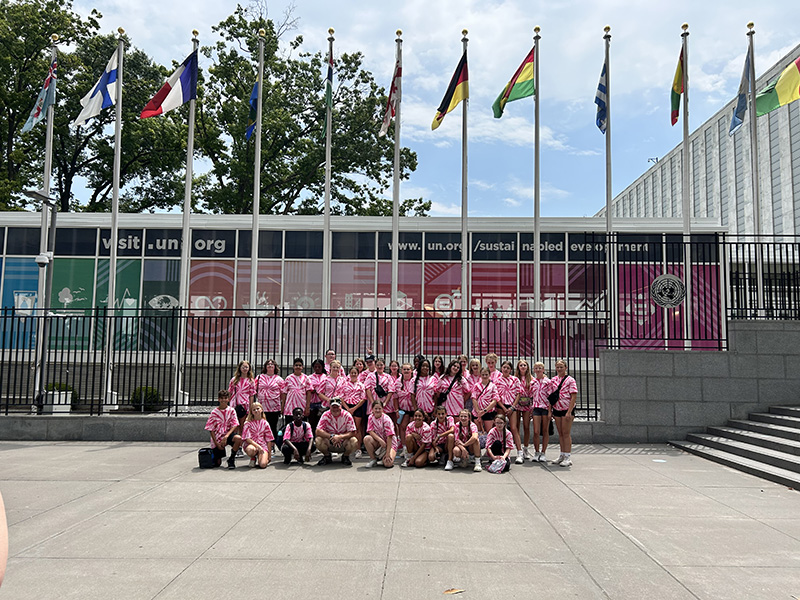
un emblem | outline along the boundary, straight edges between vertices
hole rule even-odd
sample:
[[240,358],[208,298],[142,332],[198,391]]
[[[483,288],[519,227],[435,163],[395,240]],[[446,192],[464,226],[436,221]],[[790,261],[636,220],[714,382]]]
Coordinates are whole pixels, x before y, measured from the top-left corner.
[[682,303],[686,295],[686,289],[682,279],[670,274],[665,274],[658,277],[651,283],[650,290],[651,297],[657,305],[667,308],[675,307]]

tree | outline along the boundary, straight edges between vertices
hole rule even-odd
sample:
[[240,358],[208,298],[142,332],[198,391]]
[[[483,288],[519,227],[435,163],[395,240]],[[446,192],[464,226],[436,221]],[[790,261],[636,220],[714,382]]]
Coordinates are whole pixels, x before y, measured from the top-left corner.
[[[280,55],[279,40],[293,24],[289,18],[278,24],[261,16],[251,17],[247,10],[238,5],[233,14],[214,28],[221,38],[215,45],[202,48],[204,54],[213,60],[198,117],[198,147],[211,160],[212,168],[198,187],[198,197],[211,212],[247,214],[252,210],[254,143],[246,141],[244,135],[249,109],[248,102],[257,71],[257,31],[262,27],[266,30],[262,129],[261,212],[267,214],[321,214],[323,198],[325,155],[324,127],[325,117],[323,66],[324,54],[299,52],[304,40],[299,35],[290,44],[289,56]],[[383,88],[377,86],[371,73],[361,68],[363,57],[360,52],[336,57],[332,145],[332,213],[351,215],[391,215],[391,201],[385,197],[392,184],[393,138],[378,138],[379,124],[386,99]],[[401,153],[401,172],[404,179],[416,168],[416,153],[404,147]],[[426,214],[431,204],[416,198],[403,202],[402,214]]]

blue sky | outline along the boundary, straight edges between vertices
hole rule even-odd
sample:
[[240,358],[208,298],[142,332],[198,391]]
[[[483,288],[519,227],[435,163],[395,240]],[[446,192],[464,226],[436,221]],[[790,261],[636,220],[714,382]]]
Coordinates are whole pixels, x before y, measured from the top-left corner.
[[[540,92],[542,216],[592,216],[605,205],[604,137],[596,127],[594,98],[603,60],[603,26],[611,25],[611,72],[613,189],[616,195],[649,167],[648,158],[663,156],[681,140],[681,126],[670,127],[669,92],[680,49],[681,23],[689,22],[690,129],[694,130],[736,94],[743,65],[748,20],[756,23],[756,73],[758,77],[799,42],[786,1],[651,2],[612,0],[606,2],[498,0],[408,0],[396,3],[300,0],[292,4],[284,0],[267,3],[270,18],[278,21],[290,6],[297,24],[284,40],[302,34],[306,51],[326,51],[327,28],[335,28],[335,53],[361,51],[365,56],[364,65],[387,90],[394,65],[395,30],[403,30],[404,68],[401,143],[417,152],[420,166],[400,190],[403,197],[423,197],[433,202],[433,216],[460,216],[461,154],[461,107],[451,112],[435,132],[429,126],[461,54],[461,29],[469,30],[470,103],[468,112],[469,216],[533,216],[533,99],[510,102],[502,119],[493,119],[491,105],[532,46],[533,26],[541,26]],[[91,5],[78,0],[74,9],[86,15],[94,6],[103,14],[103,31],[109,33],[124,26],[133,43],[167,66],[189,53],[191,29],[198,28],[202,45],[218,40],[210,29],[234,10],[234,3],[205,0],[154,3],[144,12],[134,2],[100,0]],[[201,69],[211,66],[201,59]]]

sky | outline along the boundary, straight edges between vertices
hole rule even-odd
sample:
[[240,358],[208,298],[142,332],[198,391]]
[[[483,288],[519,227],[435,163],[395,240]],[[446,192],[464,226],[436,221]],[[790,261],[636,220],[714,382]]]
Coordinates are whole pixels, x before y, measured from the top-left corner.
[[[611,26],[610,73],[613,193],[619,193],[651,166],[648,159],[664,156],[682,140],[681,124],[670,127],[670,90],[680,50],[682,23],[689,22],[689,67],[690,131],[697,128],[737,94],[746,50],[748,20],[755,23],[755,61],[757,78],[800,42],[786,1],[764,0],[758,3],[728,0],[654,2],[614,0],[601,2],[521,0],[406,0],[394,3],[329,0],[267,1],[267,17],[279,22],[288,10],[297,24],[284,38],[284,51],[295,35],[303,35],[305,51],[327,51],[328,28],[335,28],[334,55],[362,51],[365,67],[388,91],[395,60],[395,30],[403,30],[403,83],[401,143],[418,153],[418,168],[401,187],[402,198],[421,197],[432,202],[431,216],[461,216],[461,149],[462,105],[447,115],[439,129],[431,131],[431,122],[462,53],[461,31],[467,28],[470,95],[468,110],[468,207],[470,216],[532,217],[533,213],[533,98],[508,103],[502,118],[493,119],[491,105],[532,47],[533,26],[541,27],[540,56],[541,215],[545,217],[592,216],[605,205],[605,139],[595,125],[596,111],[594,100],[604,56],[603,27]],[[103,14],[102,31],[109,34],[122,25],[133,43],[165,66],[183,59],[190,50],[191,29],[199,29],[201,46],[218,41],[211,27],[232,13],[237,4],[218,0],[179,0],[149,4],[146,12],[129,0],[98,0],[93,4],[77,0],[73,8],[85,16],[95,7]],[[213,65],[201,57],[201,69]]]

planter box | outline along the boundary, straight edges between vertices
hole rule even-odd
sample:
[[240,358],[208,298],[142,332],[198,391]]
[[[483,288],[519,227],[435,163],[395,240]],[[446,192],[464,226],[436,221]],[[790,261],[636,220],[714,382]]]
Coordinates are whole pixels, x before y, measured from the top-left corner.
[[42,414],[47,415],[69,415],[71,410],[71,402],[72,392],[47,391],[44,396],[44,402],[42,408]]

